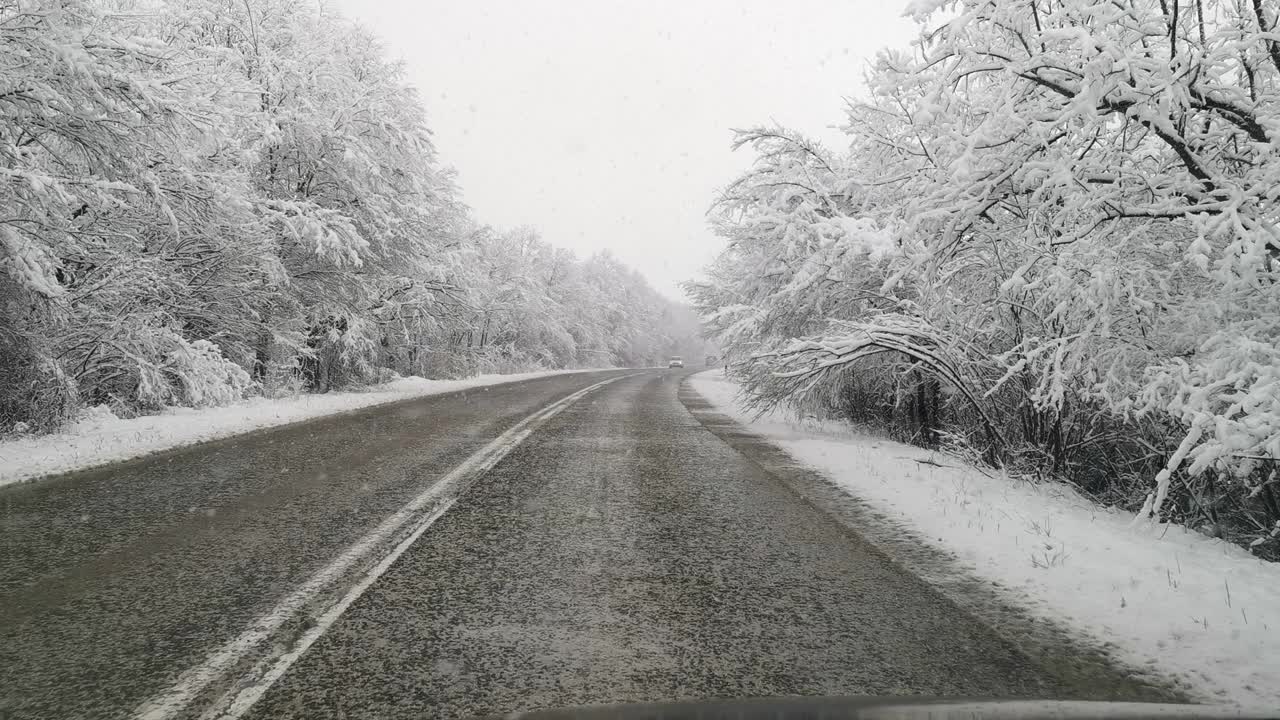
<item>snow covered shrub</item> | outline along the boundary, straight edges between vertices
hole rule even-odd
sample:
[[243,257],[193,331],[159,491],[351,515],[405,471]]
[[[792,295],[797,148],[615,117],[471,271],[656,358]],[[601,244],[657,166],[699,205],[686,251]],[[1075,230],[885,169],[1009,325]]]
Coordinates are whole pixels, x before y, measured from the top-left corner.
[[172,404],[194,407],[204,407],[230,404],[243,398],[255,386],[249,375],[241,366],[225,358],[217,345],[207,340],[197,340],[191,343],[179,338],[177,347],[169,352],[162,371],[170,383]]
[[535,371],[545,367],[538,359],[526,351],[512,344],[502,344],[488,347],[476,355],[473,372],[477,374],[512,373]]
[[263,380],[262,385],[264,395],[273,398],[291,397],[300,394],[306,390],[305,382],[302,376],[300,367],[295,363],[285,364],[273,362],[267,364],[262,373]]
[[22,425],[27,432],[49,432],[57,429],[73,416],[79,406],[79,400],[74,383],[67,377],[58,364],[36,350],[28,340],[18,336],[10,329],[0,328],[0,379],[0,434]]
[[333,315],[312,322],[303,352],[299,356],[300,370],[308,389],[319,392],[370,382],[377,373],[371,361],[378,351],[372,333],[376,330],[373,324],[360,317],[349,315]]

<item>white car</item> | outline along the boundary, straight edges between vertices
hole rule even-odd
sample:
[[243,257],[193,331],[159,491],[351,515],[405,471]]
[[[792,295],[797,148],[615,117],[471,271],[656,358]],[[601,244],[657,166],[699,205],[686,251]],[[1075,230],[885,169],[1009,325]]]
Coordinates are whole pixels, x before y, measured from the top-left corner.
[[679,356],[673,356],[669,359],[668,368],[683,368],[684,364],[682,358]]

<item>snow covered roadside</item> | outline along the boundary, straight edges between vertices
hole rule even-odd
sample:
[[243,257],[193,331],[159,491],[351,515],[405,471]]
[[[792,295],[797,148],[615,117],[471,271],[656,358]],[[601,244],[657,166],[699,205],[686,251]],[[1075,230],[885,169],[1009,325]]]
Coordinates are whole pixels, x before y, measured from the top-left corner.
[[491,374],[456,380],[430,380],[414,376],[400,379],[359,391],[307,394],[281,399],[255,398],[227,406],[200,409],[172,408],[161,414],[120,420],[108,411],[94,416],[92,412],[60,434],[24,437],[0,443],[0,486],[41,477],[134,458],[178,447],[231,436],[256,430],[397,401],[467,389],[590,370],[555,370],[510,374]]
[[1131,526],[1132,514],[1101,508],[1063,484],[1032,484],[964,465],[960,460],[916,447],[868,436],[841,424],[800,422],[778,413],[754,421],[736,399],[737,386],[716,369],[690,377],[691,386],[718,410],[774,441],[796,459],[820,471],[844,489],[960,559],[972,572],[1011,591],[1032,613],[1056,620],[1115,646],[1118,659],[1133,666],[1180,677],[1206,700],[1280,709],[1280,565],[1260,561],[1234,545],[1174,526]]

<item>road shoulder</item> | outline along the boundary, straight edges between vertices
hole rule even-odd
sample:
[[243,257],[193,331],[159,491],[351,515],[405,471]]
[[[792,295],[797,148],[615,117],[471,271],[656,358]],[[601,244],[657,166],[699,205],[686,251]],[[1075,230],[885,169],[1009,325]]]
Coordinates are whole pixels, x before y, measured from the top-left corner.
[[696,376],[688,376],[679,387],[679,398],[689,412],[706,428],[811,505],[831,517],[849,532],[870,542],[894,561],[994,630],[1003,639],[1056,674],[1102,695],[1158,702],[1194,702],[1200,694],[1176,678],[1124,664],[1116,658],[1115,648],[1064,625],[1029,612],[1018,594],[982,578],[964,566],[958,557],[924,540],[916,530],[838,487],[829,477],[793,457],[770,438],[739,421],[748,419],[731,417],[697,390]]
[[601,372],[597,370],[582,369],[483,375],[455,380],[430,380],[418,377],[409,377],[357,390],[274,398],[253,398],[225,406],[202,408],[169,407],[159,414],[120,419],[104,407],[93,408],[63,432],[46,435],[25,435],[0,442],[0,485],[35,481],[55,475],[101,468],[251,433],[428,397],[566,374]]

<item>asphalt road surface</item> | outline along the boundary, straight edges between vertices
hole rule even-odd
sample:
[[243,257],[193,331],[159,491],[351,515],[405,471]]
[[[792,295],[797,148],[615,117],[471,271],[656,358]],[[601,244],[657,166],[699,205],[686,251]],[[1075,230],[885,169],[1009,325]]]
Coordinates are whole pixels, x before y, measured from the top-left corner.
[[852,528],[806,501],[772,473],[705,428],[677,397],[683,372],[650,370],[559,376],[407,402],[255,434],[100,470],[0,489],[0,717],[444,718],[576,704],[735,696],[907,694],[946,696],[1090,698],[1150,697],[1149,689],[1123,681],[1102,686],[1033,658],[875,550]]

